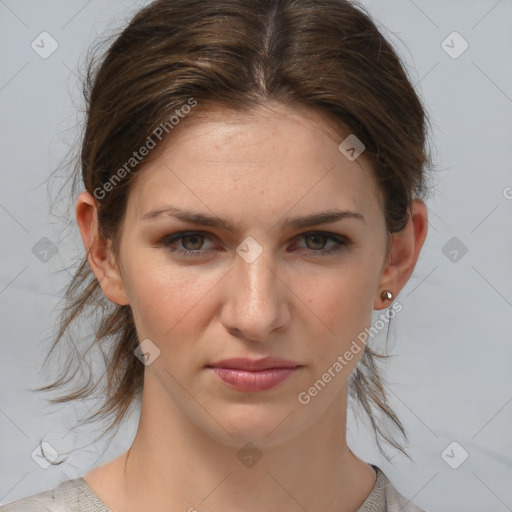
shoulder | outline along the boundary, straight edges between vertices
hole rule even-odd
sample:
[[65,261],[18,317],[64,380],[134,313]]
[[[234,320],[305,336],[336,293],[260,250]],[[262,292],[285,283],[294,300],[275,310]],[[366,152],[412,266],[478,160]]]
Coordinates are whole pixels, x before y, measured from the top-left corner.
[[0,506],[0,512],[111,512],[92,492],[82,478],[78,478],[71,480],[67,480],[61,483],[57,488],[26,497],[2,506]]
[[356,512],[427,512],[417,506],[408,499],[403,496],[396,490],[383,472],[376,465],[371,465],[377,473],[377,479],[374,488],[363,504]]
[[0,507],[0,512],[40,512],[55,511],[59,509],[56,507],[55,490],[49,490],[27,497],[18,500]]

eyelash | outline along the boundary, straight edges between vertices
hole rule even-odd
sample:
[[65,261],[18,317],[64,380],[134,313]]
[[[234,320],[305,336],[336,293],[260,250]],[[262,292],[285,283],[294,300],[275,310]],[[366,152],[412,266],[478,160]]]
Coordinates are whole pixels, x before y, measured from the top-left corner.
[[[198,236],[205,239],[209,238],[208,234],[197,231],[189,231],[185,232],[179,232],[168,234],[160,240],[159,245],[165,246],[167,248],[171,251],[182,255],[196,257],[204,254],[203,250],[194,250],[196,251],[173,248],[171,248],[172,244],[189,236]],[[301,234],[300,237],[305,237],[319,235],[327,238],[335,242],[335,245],[328,249],[322,249],[318,250],[306,249],[316,255],[323,256],[333,255],[345,249],[351,245],[350,241],[344,237],[324,232],[316,231]]]

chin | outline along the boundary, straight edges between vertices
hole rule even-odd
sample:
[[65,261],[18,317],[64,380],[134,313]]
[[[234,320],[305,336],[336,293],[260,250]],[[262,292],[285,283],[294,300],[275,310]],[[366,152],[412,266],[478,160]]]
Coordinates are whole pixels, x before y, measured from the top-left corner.
[[[287,407],[282,404],[271,404],[267,402],[254,404],[227,404],[223,407],[216,407],[215,422],[208,427],[209,433],[224,445],[240,448],[250,442],[260,449],[268,448],[286,442],[299,432],[295,414],[289,414],[295,408],[291,405]],[[215,432],[210,431],[212,426]]]

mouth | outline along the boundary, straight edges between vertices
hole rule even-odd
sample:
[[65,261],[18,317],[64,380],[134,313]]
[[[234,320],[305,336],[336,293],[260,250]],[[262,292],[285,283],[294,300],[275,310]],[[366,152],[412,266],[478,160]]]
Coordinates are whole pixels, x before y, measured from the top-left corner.
[[209,367],[249,371],[255,371],[288,368],[294,368],[302,365],[294,361],[273,357],[265,357],[260,359],[238,358],[225,359],[210,364]]
[[268,357],[257,360],[253,360],[244,358],[237,358],[218,361],[206,367],[212,371],[215,376],[230,387],[242,392],[254,392],[263,391],[274,388],[298,371],[302,366],[296,362],[272,357]]

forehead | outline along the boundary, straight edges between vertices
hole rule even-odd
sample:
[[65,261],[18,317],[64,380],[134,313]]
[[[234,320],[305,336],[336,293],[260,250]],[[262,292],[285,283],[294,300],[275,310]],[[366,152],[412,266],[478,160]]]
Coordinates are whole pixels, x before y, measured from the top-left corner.
[[243,112],[226,109],[205,109],[182,121],[165,142],[164,150],[160,156],[140,172],[130,194],[133,205],[139,214],[158,203],[182,198],[199,206],[219,205],[226,209],[226,198],[231,195],[230,200],[258,201],[265,197],[269,206],[279,210],[281,206],[290,207],[291,201],[300,202],[302,208],[315,208],[320,202],[340,200],[346,208],[371,210],[379,204],[379,195],[370,160],[363,154],[355,161],[348,160],[338,149],[339,144],[350,134],[350,130],[320,112],[305,108],[294,108],[273,104]]
[[244,157],[255,155],[255,161],[263,160],[265,156],[290,160],[295,155],[306,154],[310,157],[325,150],[326,145],[338,145],[350,132],[348,127],[325,113],[303,106],[287,106],[273,101],[263,105],[243,110],[221,109],[217,106],[208,104],[202,108],[198,108],[191,116],[185,118],[167,142],[167,153],[177,153],[184,144],[191,146],[205,142],[205,149],[209,151],[209,159],[214,158],[216,152],[221,160],[226,158],[231,147],[237,163],[244,163]]

